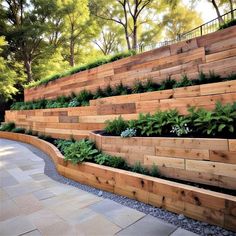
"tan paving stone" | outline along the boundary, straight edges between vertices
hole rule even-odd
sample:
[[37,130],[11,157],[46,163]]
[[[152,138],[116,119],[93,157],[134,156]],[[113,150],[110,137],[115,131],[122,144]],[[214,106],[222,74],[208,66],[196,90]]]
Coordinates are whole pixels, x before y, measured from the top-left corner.
[[20,211],[19,207],[15,204],[15,202],[9,199],[8,200],[2,201],[1,200],[0,207],[0,221],[4,221],[10,218],[16,217],[16,216],[20,215]]
[[108,236],[113,235],[119,231],[121,230],[121,228],[111,222],[104,217],[105,216],[99,215],[98,214],[76,225],[77,232],[81,234],[87,235],[100,236]]
[[20,210],[21,214],[23,214],[27,215],[40,210],[42,209],[42,205],[38,199],[33,195],[32,194],[28,194],[26,195],[20,196],[12,199],[14,200],[14,201],[18,206]]
[[23,234],[27,232],[35,230],[36,228],[26,217],[22,216],[19,216],[0,222],[0,228],[1,236],[14,236]]

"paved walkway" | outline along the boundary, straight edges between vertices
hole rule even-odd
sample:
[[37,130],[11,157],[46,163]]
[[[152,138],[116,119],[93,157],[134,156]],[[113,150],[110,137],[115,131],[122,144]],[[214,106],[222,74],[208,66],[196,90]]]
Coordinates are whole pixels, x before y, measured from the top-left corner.
[[164,222],[154,217],[150,216],[107,199],[85,192],[74,187],[59,183],[51,179],[44,174],[44,161],[33,153],[25,146],[19,143],[12,141],[0,139],[0,199],[1,203],[0,208],[0,236],[20,235],[35,236],[42,235],[61,236],[66,235],[70,236],[77,235],[99,235],[103,236],[108,235],[146,235],[167,236],[165,235],[178,236],[193,236],[195,234]]

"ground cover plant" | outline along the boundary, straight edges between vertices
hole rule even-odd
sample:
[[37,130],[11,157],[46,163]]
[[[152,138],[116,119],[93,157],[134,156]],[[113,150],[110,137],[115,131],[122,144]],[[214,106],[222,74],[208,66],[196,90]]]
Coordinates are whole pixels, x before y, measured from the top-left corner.
[[190,108],[187,115],[180,115],[177,110],[159,111],[152,115],[148,113],[149,114],[140,114],[138,119],[136,120],[125,121],[122,117],[120,117],[111,121],[107,121],[106,124],[105,131],[107,135],[118,135],[124,138],[126,137],[139,136],[165,136],[188,137],[221,137],[225,138],[228,137],[232,138],[236,138],[236,102],[232,104],[223,105],[219,102],[217,102],[214,110],[210,111],[203,108]]
[[93,95],[90,91],[84,90],[77,94],[72,93],[70,96],[60,96],[55,99],[49,100],[41,99],[41,100],[25,102],[16,102],[11,105],[11,110],[20,110],[41,109],[54,108],[71,107],[88,106],[90,100],[95,99],[113,96],[124,95],[128,94],[141,93],[170,89],[183,87],[202,84],[212,83],[236,79],[236,74],[231,74],[226,78],[222,78],[211,71],[208,76],[201,72],[197,79],[191,80],[186,76],[188,75],[183,75],[182,79],[178,82],[172,79],[168,78],[159,84],[156,83],[149,79],[145,82],[137,81],[134,84],[132,88],[126,86],[121,83],[113,88],[109,85],[104,89],[99,88]]

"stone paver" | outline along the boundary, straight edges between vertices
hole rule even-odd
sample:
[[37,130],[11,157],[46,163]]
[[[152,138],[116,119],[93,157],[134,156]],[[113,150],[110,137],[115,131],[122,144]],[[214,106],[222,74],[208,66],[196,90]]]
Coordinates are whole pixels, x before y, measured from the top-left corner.
[[114,235],[159,235],[164,236],[171,235],[175,236],[196,235],[187,231],[159,220],[157,218],[150,216],[107,199],[102,198],[74,187],[59,183],[51,179],[44,174],[44,161],[33,153],[25,146],[19,143],[12,141],[0,139],[0,236],[7,236],[16,235],[35,236],[45,235],[52,236],[61,236],[66,235],[70,236],[77,235],[99,236]]

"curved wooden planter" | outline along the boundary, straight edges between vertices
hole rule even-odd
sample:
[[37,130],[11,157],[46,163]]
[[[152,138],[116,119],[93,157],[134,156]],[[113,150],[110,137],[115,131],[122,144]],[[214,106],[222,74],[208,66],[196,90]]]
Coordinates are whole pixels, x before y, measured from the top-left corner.
[[49,143],[32,136],[7,132],[0,132],[0,137],[13,140],[20,141],[31,144],[48,154],[54,162],[59,173],[64,176],[88,185],[111,192],[141,201],[158,207],[162,207],[168,210],[179,214],[183,214],[191,218],[220,226],[231,230],[236,231],[236,197],[198,188],[161,179],[130,172],[113,168],[90,163],[85,163],[78,165],[73,165],[64,161],[62,155],[56,147]]
[[236,190],[236,139],[197,138],[153,137],[143,137],[123,138],[116,136],[104,136],[91,132],[89,138],[96,143],[98,149],[106,153],[124,158],[129,164],[133,164],[139,161],[143,165],[149,168],[154,164],[156,164],[161,174],[166,177],[199,183],[210,185],[223,188]]

